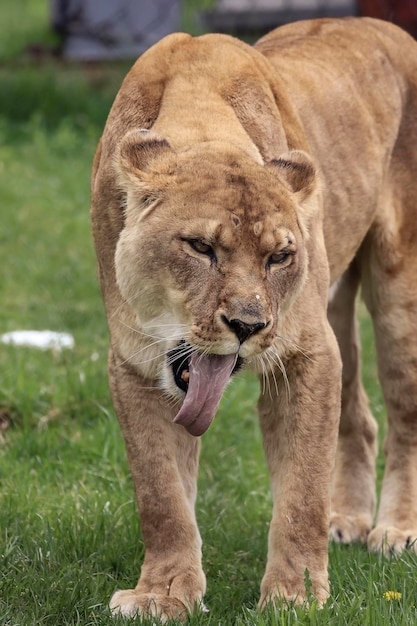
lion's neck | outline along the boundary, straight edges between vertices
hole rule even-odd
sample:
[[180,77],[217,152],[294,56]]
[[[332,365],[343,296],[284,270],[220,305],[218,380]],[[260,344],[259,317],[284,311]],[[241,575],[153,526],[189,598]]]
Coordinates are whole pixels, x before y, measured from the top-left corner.
[[262,158],[258,149],[242,126],[231,106],[226,103],[210,84],[203,80],[198,84],[187,82],[184,77],[178,76],[166,86],[158,117],[152,129],[167,139],[174,148],[181,150],[194,146],[199,143],[213,141],[226,143],[231,150],[235,148],[243,151],[256,161],[262,163]]

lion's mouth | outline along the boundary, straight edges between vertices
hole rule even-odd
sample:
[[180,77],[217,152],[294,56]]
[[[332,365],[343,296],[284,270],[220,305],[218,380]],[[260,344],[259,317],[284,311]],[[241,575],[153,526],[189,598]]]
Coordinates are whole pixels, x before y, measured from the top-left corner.
[[181,340],[173,350],[168,353],[168,361],[170,364],[173,374],[174,380],[178,388],[186,393],[188,389],[189,379],[190,356],[186,354],[187,350],[187,346],[184,340]]
[[176,385],[186,394],[183,404],[174,421],[184,426],[193,436],[200,436],[207,430],[213,420],[225,388],[232,374],[240,368],[242,360],[236,353],[227,355],[207,354],[202,354],[195,351],[188,355],[186,343],[182,341],[169,353],[168,357]]

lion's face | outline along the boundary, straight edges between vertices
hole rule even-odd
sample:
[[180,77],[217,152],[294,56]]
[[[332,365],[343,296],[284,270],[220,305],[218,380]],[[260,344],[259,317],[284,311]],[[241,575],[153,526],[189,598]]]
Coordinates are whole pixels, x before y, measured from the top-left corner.
[[[298,293],[306,277],[308,260],[305,245],[305,229],[300,220],[297,194],[301,189],[292,190],[288,175],[304,177],[305,188],[314,174],[309,163],[280,160],[265,166],[252,162],[242,153],[240,158],[209,144],[204,152],[192,150],[176,155],[164,140],[139,138],[135,133],[135,142],[130,137],[121,152],[122,183],[127,190],[126,221],[116,251],[116,276],[121,293],[134,309],[145,332],[165,338],[168,351],[163,375],[165,387],[174,395],[194,395],[205,407],[218,402],[231,373],[244,361],[254,361],[273,345],[281,319]],[[202,396],[201,385],[212,388],[219,387],[212,402]],[[196,430],[204,432],[209,422],[207,417]],[[199,390],[191,389],[193,377],[199,379]]]

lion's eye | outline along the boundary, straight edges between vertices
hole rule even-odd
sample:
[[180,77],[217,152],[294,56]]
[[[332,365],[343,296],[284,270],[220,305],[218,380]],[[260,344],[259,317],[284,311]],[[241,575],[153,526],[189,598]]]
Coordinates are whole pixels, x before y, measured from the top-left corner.
[[293,254],[292,252],[284,251],[283,252],[275,253],[271,255],[268,259],[268,265],[283,265],[287,263],[290,259]]
[[213,249],[210,245],[199,239],[188,239],[187,242],[193,250],[201,254],[207,255],[211,258],[215,258],[215,254]]

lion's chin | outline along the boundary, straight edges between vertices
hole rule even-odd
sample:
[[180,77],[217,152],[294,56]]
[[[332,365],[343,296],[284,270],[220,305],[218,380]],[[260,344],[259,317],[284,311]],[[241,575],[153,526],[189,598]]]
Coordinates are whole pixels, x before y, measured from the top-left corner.
[[181,342],[169,355],[170,366],[176,386],[180,390],[185,393],[183,403],[173,422],[180,424],[186,428],[189,433],[195,436],[200,436],[206,432],[214,418],[223,393],[232,375],[241,365],[242,361],[236,353],[226,355],[206,354],[188,350],[185,342]]

